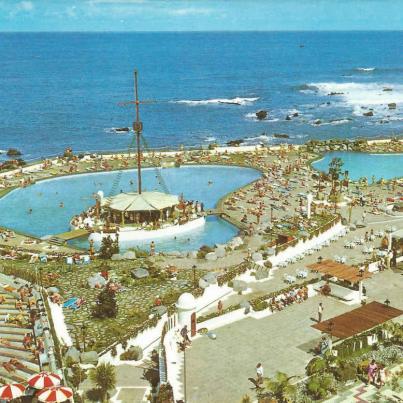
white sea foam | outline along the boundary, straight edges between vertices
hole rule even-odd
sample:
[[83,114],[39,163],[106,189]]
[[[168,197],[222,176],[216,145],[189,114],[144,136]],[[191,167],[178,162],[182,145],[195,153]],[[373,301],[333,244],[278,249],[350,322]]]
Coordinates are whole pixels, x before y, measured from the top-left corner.
[[375,70],[375,67],[359,67],[355,70],[365,72],[370,72]]
[[336,94],[334,96],[342,99],[349,105],[371,106],[372,105],[381,105],[393,102],[397,103],[403,103],[403,85],[372,83],[356,83],[352,82],[348,83],[325,82],[313,84],[318,88],[320,95]]
[[[377,116],[393,115],[397,113],[400,105],[403,104],[403,85],[399,84],[377,83],[361,83],[351,82],[347,83],[326,82],[316,83],[309,84],[318,88],[318,94],[323,96],[333,94],[331,98],[340,106],[352,107],[354,115],[361,116],[369,109],[373,109],[374,115]],[[394,110],[389,110],[388,103],[396,103],[397,108]]]
[[216,137],[210,136],[208,137],[206,137],[204,141],[207,142],[212,142],[216,141]]
[[250,97],[248,98],[237,97],[228,99],[224,98],[213,99],[201,100],[185,100],[173,101],[174,103],[183,104],[194,106],[200,105],[221,104],[240,105],[245,105],[250,104],[260,99],[258,98],[260,97]]
[[274,137],[270,136],[264,134],[259,136],[254,137],[250,137],[245,139],[245,143],[254,144],[265,143],[269,143],[273,138]]

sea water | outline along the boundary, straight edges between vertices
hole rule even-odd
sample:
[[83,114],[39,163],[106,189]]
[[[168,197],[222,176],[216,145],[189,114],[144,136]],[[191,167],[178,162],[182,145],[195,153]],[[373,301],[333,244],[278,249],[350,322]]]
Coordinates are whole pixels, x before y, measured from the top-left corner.
[[[121,106],[120,102],[133,100],[133,68],[139,69],[139,90],[140,98],[151,102],[141,106],[141,118],[144,123],[144,136],[151,147],[196,146],[242,138],[248,143],[304,142],[310,138],[320,139],[389,136],[402,133],[403,67],[401,61],[402,32],[286,32],[186,33],[0,33],[0,149],[20,148],[26,160],[62,153],[65,147],[72,146],[75,151],[127,149],[133,133],[117,134],[111,128],[130,127],[134,119],[133,104]],[[261,109],[269,111],[268,118],[258,122],[254,113]],[[288,134],[290,139],[275,139],[274,133]],[[362,116],[372,108],[374,117]],[[396,109],[388,109],[391,103],[396,103]]]

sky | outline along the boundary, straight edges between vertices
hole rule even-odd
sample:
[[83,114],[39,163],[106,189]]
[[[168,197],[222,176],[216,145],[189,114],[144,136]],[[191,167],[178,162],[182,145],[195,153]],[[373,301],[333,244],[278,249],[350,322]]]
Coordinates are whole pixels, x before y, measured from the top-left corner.
[[249,30],[264,31],[335,30],[403,30],[403,0],[23,0],[0,0],[0,31],[245,31]]

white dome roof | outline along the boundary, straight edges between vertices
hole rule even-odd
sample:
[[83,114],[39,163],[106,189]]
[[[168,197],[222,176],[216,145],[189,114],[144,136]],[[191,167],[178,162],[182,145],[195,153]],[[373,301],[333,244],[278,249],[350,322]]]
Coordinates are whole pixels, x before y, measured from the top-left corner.
[[176,307],[180,309],[187,310],[191,310],[195,308],[196,306],[196,304],[195,299],[193,295],[189,293],[183,293],[179,298],[176,304]]

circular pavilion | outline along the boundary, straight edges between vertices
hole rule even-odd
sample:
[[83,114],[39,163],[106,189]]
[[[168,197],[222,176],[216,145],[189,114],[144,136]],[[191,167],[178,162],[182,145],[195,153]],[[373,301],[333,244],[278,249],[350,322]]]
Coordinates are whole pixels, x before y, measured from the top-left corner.
[[138,193],[137,192],[121,193],[111,197],[101,199],[100,207],[102,212],[101,215],[107,222],[121,225],[134,224],[141,225],[145,223],[154,223],[158,221],[167,221],[175,217],[175,207],[181,203],[180,199],[177,195],[173,195],[155,191]]

